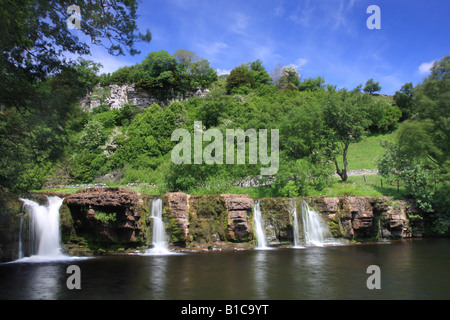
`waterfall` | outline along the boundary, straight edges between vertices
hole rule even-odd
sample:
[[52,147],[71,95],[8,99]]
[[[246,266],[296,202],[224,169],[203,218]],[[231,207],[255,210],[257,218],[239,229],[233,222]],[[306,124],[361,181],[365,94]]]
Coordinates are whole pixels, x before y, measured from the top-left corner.
[[304,238],[307,245],[318,246],[323,246],[325,243],[325,235],[331,236],[329,234],[328,229],[317,212],[310,209],[307,203],[302,199],[302,217],[304,233]]
[[151,218],[153,222],[152,244],[153,248],[147,250],[147,254],[154,255],[160,255],[171,254],[171,252],[168,248],[165,231],[165,226],[162,217],[162,199],[153,200],[152,205]]
[[266,236],[264,230],[264,223],[260,209],[260,204],[259,200],[256,200],[254,206],[254,223],[255,231],[256,235],[257,245],[256,249],[268,249],[266,242]]
[[300,244],[301,241],[300,234],[298,219],[297,211],[296,207],[296,203],[295,199],[292,199],[293,206],[293,210],[294,228],[294,248],[303,248]]
[[23,257],[23,250],[22,241],[23,223],[24,217],[23,206],[22,208],[22,212],[20,213],[19,230],[19,238],[18,251],[18,255],[19,259],[22,259]]
[[[29,213],[31,248],[31,254],[36,257],[55,258],[62,257],[60,243],[59,214],[59,210],[63,202],[63,199],[56,197],[47,197],[48,201],[48,205],[40,205],[33,201],[26,199],[19,199],[24,202],[24,207],[28,209]],[[19,256],[23,255],[22,250],[22,234],[19,237]],[[20,228],[22,233],[22,217]]]

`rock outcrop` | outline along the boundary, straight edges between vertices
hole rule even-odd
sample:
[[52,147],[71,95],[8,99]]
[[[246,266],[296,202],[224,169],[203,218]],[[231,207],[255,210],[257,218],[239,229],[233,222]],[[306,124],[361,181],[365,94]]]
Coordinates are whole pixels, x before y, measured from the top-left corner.
[[93,188],[79,191],[65,198],[65,202],[69,208],[72,216],[74,228],[78,237],[89,239],[98,244],[110,244],[114,243],[128,245],[138,243],[143,243],[143,234],[141,216],[141,210],[143,203],[141,196],[134,191],[123,188]]
[[146,92],[137,88],[134,84],[125,84],[121,86],[117,85],[111,85],[108,87],[102,87],[98,86],[94,88],[93,92],[86,96],[80,103],[83,108],[87,110],[92,110],[92,109],[102,105],[109,105],[111,109],[121,109],[125,104],[130,103],[140,108],[146,108],[155,103],[161,106],[165,106],[177,101],[182,101],[194,96],[199,97],[204,97],[210,92],[209,89],[199,88],[196,91],[181,95],[169,100],[160,100]]
[[[294,228],[293,213],[295,204],[299,218],[301,215],[301,201],[305,200],[311,207],[322,215],[334,237],[350,239],[404,238],[421,236],[422,228],[421,221],[415,222],[408,219],[409,215],[416,213],[412,204],[406,201],[394,201],[387,197],[310,197],[306,198],[272,198],[260,199],[260,206],[268,243],[272,245],[287,245],[293,242],[293,232]],[[250,196],[229,194],[215,195],[190,195],[183,193],[168,193],[163,196],[164,216],[167,232],[173,244],[182,245],[193,243],[236,242],[250,242],[254,241],[253,214],[254,201]],[[77,234],[94,236],[96,241],[113,243],[117,242],[131,244],[135,243],[144,244],[150,242],[151,234],[144,229],[148,227],[149,201],[143,201],[142,195],[124,188],[94,188],[80,191],[65,198],[72,215]],[[301,230],[301,217],[298,222]]]
[[225,201],[226,206],[228,211],[228,233],[230,238],[235,241],[240,241],[247,240],[253,232],[251,224],[251,220],[253,207],[253,200],[250,196],[246,195],[238,195],[224,194],[220,196],[222,196]]
[[338,198],[316,197],[307,199],[320,213],[326,217],[332,231],[336,237],[341,237],[351,239],[399,238],[422,237],[423,225],[421,218],[417,221],[408,218],[409,215],[417,216],[418,211],[415,208],[413,202],[401,200],[393,200],[388,197],[346,197]]
[[[150,218],[153,200],[158,197],[163,199],[163,218],[166,228],[167,239],[170,245],[189,250],[194,247],[203,250],[223,249],[251,247],[255,241],[253,221],[254,199],[247,195],[222,194],[218,195],[191,195],[183,193],[168,193],[160,197],[143,195],[125,188],[89,188],[73,194],[64,194],[65,200],[60,210],[60,218],[62,239],[66,251],[79,255],[80,250],[86,250],[86,254],[105,252],[116,252],[113,250],[144,250],[151,244],[153,219]],[[423,220],[412,202],[395,200],[388,197],[309,197],[305,198],[267,198],[259,200],[268,245],[292,245],[294,236],[294,221],[293,216],[294,206],[297,211],[299,230],[302,230],[301,220],[302,200],[306,201],[310,208],[318,212],[327,223],[329,230],[334,237],[359,241],[421,237],[424,229]],[[5,212],[0,212],[0,260],[11,260],[17,257],[19,222],[22,205],[21,201],[13,201],[14,205],[3,206]],[[27,232],[22,232],[24,243],[29,242],[26,238]],[[24,231],[27,227],[27,217],[24,217]],[[37,194],[34,199],[39,200],[42,194]]]
[[183,193],[169,193],[164,196],[167,200],[168,209],[172,217],[174,217],[176,221],[176,224],[184,240],[188,239],[189,231],[189,201],[190,195]]

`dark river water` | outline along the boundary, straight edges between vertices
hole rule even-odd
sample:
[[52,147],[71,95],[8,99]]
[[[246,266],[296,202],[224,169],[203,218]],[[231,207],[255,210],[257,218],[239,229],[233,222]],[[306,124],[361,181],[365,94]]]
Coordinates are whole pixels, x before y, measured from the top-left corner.
[[[283,249],[181,254],[164,256],[120,256],[100,257],[78,260],[35,262],[20,262],[0,264],[0,299],[103,299],[168,300],[274,300],[331,299],[450,299],[450,240],[416,240],[375,244],[367,244],[327,247],[312,247],[305,249]],[[70,265],[78,266],[81,289],[68,290],[67,279],[72,275],[66,271]],[[372,265],[379,266],[378,278],[381,289],[368,289],[367,282],[372,273],[367,273],[367,268]]]

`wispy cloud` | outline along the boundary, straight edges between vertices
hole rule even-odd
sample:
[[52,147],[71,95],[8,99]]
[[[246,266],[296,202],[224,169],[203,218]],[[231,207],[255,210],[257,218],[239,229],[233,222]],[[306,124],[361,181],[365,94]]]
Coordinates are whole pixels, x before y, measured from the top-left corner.
[[231,70],[232,69],[216,69],[217,73],[219,76],[222,75],[226,75],[230,74]]
[[214,61],[217,60],[219,55],[223,53],[226,48],[228,48],[228,45],[224,42],[220,41],[212,42],[201,41],[203,42],[198,43],[197,46],[200,50],[202,56],[207,56],[210,61]]
[[231,27],[231,31],[236,33],[245,35],[246,33],[247,27],[249,23],[249,17],[243,13],[239,12],[234,15],[234,18]]
[[419,67],[418,70],[421,75],[425,75],[429,73],[431,70],[436,60],[432,60],[434,61],[426,62],[422,63]]

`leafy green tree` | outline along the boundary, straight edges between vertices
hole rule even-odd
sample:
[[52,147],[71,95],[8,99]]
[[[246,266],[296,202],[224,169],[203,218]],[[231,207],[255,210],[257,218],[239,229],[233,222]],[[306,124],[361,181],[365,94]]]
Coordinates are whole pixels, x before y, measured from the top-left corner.
[[[326,126],[330,129],[325,138],[327,142],[329,155],[335,164],[337,174],[341,177],[342,181],[346,182],[348,178],[348,162],[347,157],[350,144],[361,141],[366,133],[371,122],[368,117],[364,107],[364,96],[358,93],[345,91],[342,91],[329,94],[329,98],[324,110],[324,118]],[[342,155],[343,161],[342,167],[340,168],[337,158],[338,155]]]
[[403,121],[410,118],[412,116],[414,108],[414,104],[415,92],[412,83],[405,83],[407,84],[403,85],[399,92],[397,90],[393,98],[394,99],[394,103],[398,106],[402,113],[402,117],[401,117],[400,121]]
[[122,1],[108,0],[100,2],[83,1],[78,3],[82,12],[81,26],[80,30],[88,40],[82,42],[67,26],[67,9],[70,4],[66,1],[20,0],[15,2],[2,1],[0,8],[0,28],[2,32],[0,39],[0,98],[0,152],[2,160],[2,168],[0,172],[0,191],[7,190],[17,192],[37,188],[43,183],[51,165],[61,157],[65,139],[65,128],[72,120],[74,114],[79,114],[76,105],[80,97],[90,90],[96,79],[91,78],[98,70],[98,65],[81,60],[73,61],[66,57],[68,52],[77,55],[87,55],[91,52],[89,43],[104,46],[109,53],[116,55],[124,54],[126,49],[130,54],[138,53],[135,47],[136,41],[150,41],[151,37],[150,31],[145,35],[137,33],[137,27],[135,22],[137,6],[136,1]]
[[299,85],[299,91],[314,91],[323,90],[324,88],[323,83],[324,85],[325,81],[322,77],[317,77],[319,78],[309,78],[302,81]]
[[270,84],[271,80],[270,76],[263,65],[261,59],[260,61],[259,59],[255,61],[250,63],[250,69],[253,75],[253,78],[255,86],[258,87],[262,85],[266,85]]
[[177,61],[177,66],[179,77],[179,83],[180,89],[183,93],[192,91],[198,88],[205,88],[210,86],[213,82],[217,80],[217,74],[215,70],[211,68],[208,60],[198,57],[194,52],[184,49],[179,49],[175,51],[174,55]]
[[233,89],[242,87],[246,86],[250,88],[253,88],[255,84],[252,72],[250,70],[246,64],[243,64],[233,69],[227,79],[226,89],[228,94],[232,93]]
[[137,15],[137,1],[124,1],[108,0],[100,2],[84,1],[78,2],[82,15],[80,30],[89,40],[85,42],[79,40],[76,34],[70,31],[67,26],[67,10],[70,4],[66,1],[21,0],[13,2],[3,0],[0,11],[0,24],[3,35],[0,40],[0,46],[2,50],[0,54],[0,104],[6,107],[14,105],[20,105],[26,107],[28,99],[34,96],[34,83],[39,80],[43,80],[48,75],[57,73],[71,64],[64,54],[68,52],[78,55],[89,55],[91,51],[88,43],[103,46],[110,54],[123,55],[126,49],[132,55],[139,53],[134,46],[139,41],[151,41],[151,34],[148,30],[146,34],[137,33],[137,26],[135,22]]
[[277,87],[281,89],[292,89],[296,90],[298,87],[300,83],[300,75],[296,67],[294,66],[284,66],[281,70],[281,74],[277,81]]
[[368,117],[371,121],[371,124],[369,128],[370,132],[375,133],[385,133],[393,131],[397,126],[402,114],[400,110],[396,105],[392,105],[386,101],[378,98],[370,96],[365,106],[367,111]]
[[98,121],[92,119],[86,126],[81,137],[79,142],[81,148],[85,149],[91,152],[99,151],[100,146],[104,144],[107,138],[104,126]]
[[173,72],[176,70],[177,62],[175,57],[171,55],[166,51],[159,51],[157,52],[153,52],[149,53],[145,59],[143,60],[141,64],[144,70],[149,72],[149,76],[154,77],[159,77],[162,73],[167,72]]
[[379,161],[378,169],[381,175],[391,181],[400,180],[404,182],[407,193],[414,198],[420,209],[426,212],[433,212],[433,200],[436,189],[436,182],[437,176],[433,166],[422,158],[410,154],[404,150],[397,144],[385,142],[383,145],[386,149],[386,151]]
[[379,87],[379,82],[375,82],[372,78],[367,81],[363,90],[366,93],[368,93],[372,95],[376,92],[379,92],[381,89],[380,85]]
[[439,61],[435,62],[430,76],[425,79],[423,83],[418,85],[415,89],[416,94],[415,103],[416,106],[415,111],[417,119],[432,121],[433,127],[433,144],[436,148],[432,155],[430,154],[447,173],[450,169],[450,56],[447,56]]

